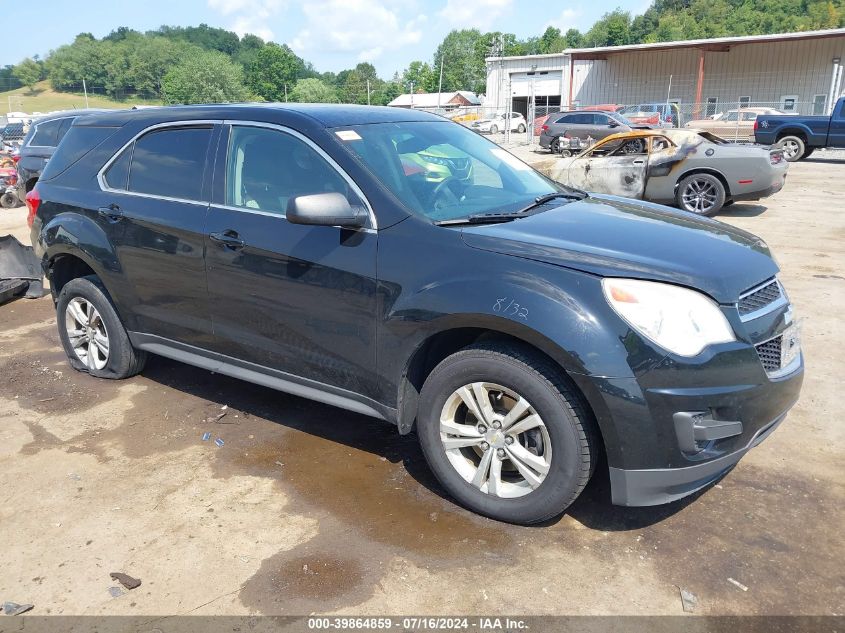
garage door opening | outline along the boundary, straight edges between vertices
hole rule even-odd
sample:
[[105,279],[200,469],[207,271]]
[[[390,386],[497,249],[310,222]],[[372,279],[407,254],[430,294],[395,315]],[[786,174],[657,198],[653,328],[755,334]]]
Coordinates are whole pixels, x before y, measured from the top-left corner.
[[[543,116],[551,112],[558,112],[561,108],[561,95],[537,95],[535,105],[535,117]],[[512,97],[512,111],[521,113],[526,119],[530,118],[530,97]]]

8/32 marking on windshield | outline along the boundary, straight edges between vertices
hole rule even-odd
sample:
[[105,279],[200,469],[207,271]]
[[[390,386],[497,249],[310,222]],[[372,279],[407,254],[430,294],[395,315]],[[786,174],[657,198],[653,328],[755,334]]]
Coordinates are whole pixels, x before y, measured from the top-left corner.
[[527,321],[528,315],[528,308],[521,305],[514,300],[507,297],[497,299],[493,307],[494,312],[508,316],[520,318]]

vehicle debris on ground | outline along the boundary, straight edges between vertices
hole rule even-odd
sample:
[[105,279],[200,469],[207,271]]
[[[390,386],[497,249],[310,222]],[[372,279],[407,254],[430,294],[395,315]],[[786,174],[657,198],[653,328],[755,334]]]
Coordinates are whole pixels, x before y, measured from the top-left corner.
[[28,298],[39,298],[44,295],[42,276],[39,262],[31,246],[25,246],[11,235],[0,236],[0,304],[22,296]]

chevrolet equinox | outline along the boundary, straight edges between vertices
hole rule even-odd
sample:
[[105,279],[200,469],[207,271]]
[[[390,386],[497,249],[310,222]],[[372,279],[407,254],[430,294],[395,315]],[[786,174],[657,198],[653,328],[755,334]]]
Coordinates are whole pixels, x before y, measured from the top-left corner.
[[[652,505],[676,500],[715,481],[776,428],[798,397],[804,372],[798,329],[775,262],[763,240],[726,224],[653,204],[570,189],[550,181],[500,147],[459,125],[417,110],[333,105],[244,104],[170,107],[96,114],[76,119],[27,200],[32,239],[51,285],[61,340],[72,367],[101,378],[125,378],[141,371],[149,352],[392,422],[403,435],[415,430],[428,463],[446,491],[471,510],[503,521],[530,524],[558,515],[577,498],[604,454],[615,505]],[[426,173],[436,163],[436,179]]]

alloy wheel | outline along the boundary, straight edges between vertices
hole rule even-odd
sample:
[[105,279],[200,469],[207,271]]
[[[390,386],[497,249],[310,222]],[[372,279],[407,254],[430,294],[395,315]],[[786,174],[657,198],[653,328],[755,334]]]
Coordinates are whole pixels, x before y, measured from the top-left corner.
[[718,198],[718,194],[715,184],[709,179],[702,178],[700,179],[694,179],[688,182],[682,194],[683,207],[688,211],[699,214],[705,214],[712,210],[715,206]]
[[81,297],[75,297],[68,303],[65,313],[65,324],[67,335],[76,356],[88,369],[102,370],[107,364],[109,357],[109,338],[103,319],[91,302]]
[[800,147],[797,141],[791,139],[787,139],[782,143],[781,148],[784,154],[784,156],[787,160],[791,159],[797,155],[800,151]]
[[512,390],[494,383],[476,382],[459,387],[447,399],[442,409],[440,419],[440,439],[449,462],[466,481],[484,493],[503,498],[514,498],[529,494],[543,483],[550,469],[552,456],[551,440],[546,425],[538,413],[526,399]]

